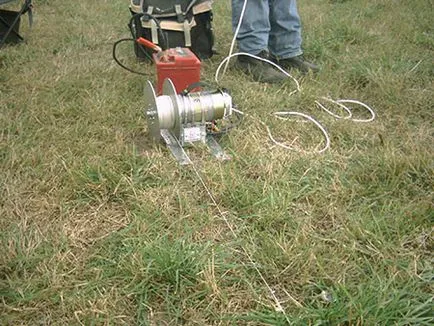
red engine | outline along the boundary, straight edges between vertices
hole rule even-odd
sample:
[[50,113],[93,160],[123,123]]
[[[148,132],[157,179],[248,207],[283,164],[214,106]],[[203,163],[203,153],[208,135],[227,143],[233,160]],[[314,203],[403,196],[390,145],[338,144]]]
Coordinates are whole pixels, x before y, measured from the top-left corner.
[[170,78],[174,84],[177,94],[184,90],[187,86],[200,81],[200,74],[201,62],[190,49],[177,47],[178,48],[171,48],[167,50],[152,54],[157,68],[157,93],[161,96],[163,83],[166,78]]

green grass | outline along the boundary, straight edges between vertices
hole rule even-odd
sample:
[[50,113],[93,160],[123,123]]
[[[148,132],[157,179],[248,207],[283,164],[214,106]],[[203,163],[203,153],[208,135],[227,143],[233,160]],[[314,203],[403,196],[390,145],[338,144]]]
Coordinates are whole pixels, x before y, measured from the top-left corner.
[[[150,144],[143,112],[143,85],[154,78],[154,66],[136,63],[131,46],[125,44],[118,50],[122,61],[149,76],[132,75],[116,66],[111,57],[112,42],[127,35],[128,1],[70,1],[48,0],[36,2],[36,23],[25,44],[4,48],[0,52],[0,325],[181,325],[285,325],[289,322],[298,325],[431,325],[433,313],[433,162],[434,38],[432,1],[350,1],[300,1],[305,55],[322,66],[321,74],[302,78],[302,93],[287,97],[294,87],[292,82],[277,86],[257,84],[231,68],[222,80],[240,109],[266,121],[279,138],[292,139],[298,136],[298,145],[310,150],[322,139],[311,124],[273,120],[270,112],[287,109],[310,113],[325,125],[331,136],[332,148],[323,155],[302,154],[273,147],[262,125],[250,118],[221,141],[233,159],[223,164],[215,160],[200,146],[187,149],[234,230],[233,234],[190,168],[178,166],[166,148]],[[316,98],[328,95],[335,98],[355,98],[370,104],[377,111],[377,121],[367,124],[335,120],[313,106]],[[215,69],[229,48],[231,38],[230,1],[218,1],[214,4],[216,41],[219,55],[203,63],[203,80],[212,81]],[[279,311],[258,272],[264,277],[285,310],[286,316]],[[29,32],[24,19],[22,29]]]

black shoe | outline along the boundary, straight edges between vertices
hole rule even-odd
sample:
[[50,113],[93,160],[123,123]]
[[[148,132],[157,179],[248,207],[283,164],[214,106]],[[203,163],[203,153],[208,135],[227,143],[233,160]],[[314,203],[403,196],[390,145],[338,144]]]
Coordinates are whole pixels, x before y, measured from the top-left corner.
[[315,64],[305,60],[302,55],[300,55],[295,57],[283,59],[274,59],[273,61],[280,66],[285,69],[296,69],[300,71],[302,73],[307,73],[311,71],[311,72],[315,73],[319,72],[320,68]]
[[[266,83],[278,83],[283,81],[287,79],[286,75],[279,71],[270,64],[252,57],[244,55],[240,55],[237,60],[235,66],[247,74],[251,75],[255,81]],[[267,51],[261,51],[257,56],[266,59],[271,60]]]

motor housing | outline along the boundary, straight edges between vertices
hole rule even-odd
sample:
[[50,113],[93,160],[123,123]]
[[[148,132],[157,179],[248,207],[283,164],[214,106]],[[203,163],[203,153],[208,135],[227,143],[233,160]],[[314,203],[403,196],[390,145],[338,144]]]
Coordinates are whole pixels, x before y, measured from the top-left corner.
[[165,79],[162,88],[162,94],[157,96],[151,82],[148,81],[145,88],[145,113],[147,120],[149,133],[153,141],[158,142],[162,140],[167,144],[179,161],[183,161],[179,157],[183,152],[180,148],[191,145],[195,142],[202,142],[208,144],[212,151],[218,158],[226,159],[229,157],[222,150],[212,135],[207,132],[208,125],[213,123],[217,120],[226,119],[232,114],[232,97],[226,92],[222,90],[193,92],[184,94],[182,93],[178,94],[174,84],[170,79]]

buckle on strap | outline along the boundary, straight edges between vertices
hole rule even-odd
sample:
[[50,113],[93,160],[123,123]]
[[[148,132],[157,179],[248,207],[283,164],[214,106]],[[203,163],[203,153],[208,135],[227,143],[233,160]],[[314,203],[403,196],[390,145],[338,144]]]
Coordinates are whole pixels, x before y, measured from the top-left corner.
[[178,22],[181,23],[185,21],[185,16],[183,12],[182,11],[181,5],[180,4],[176,4],[175,6],[175,10],[177,17]]

